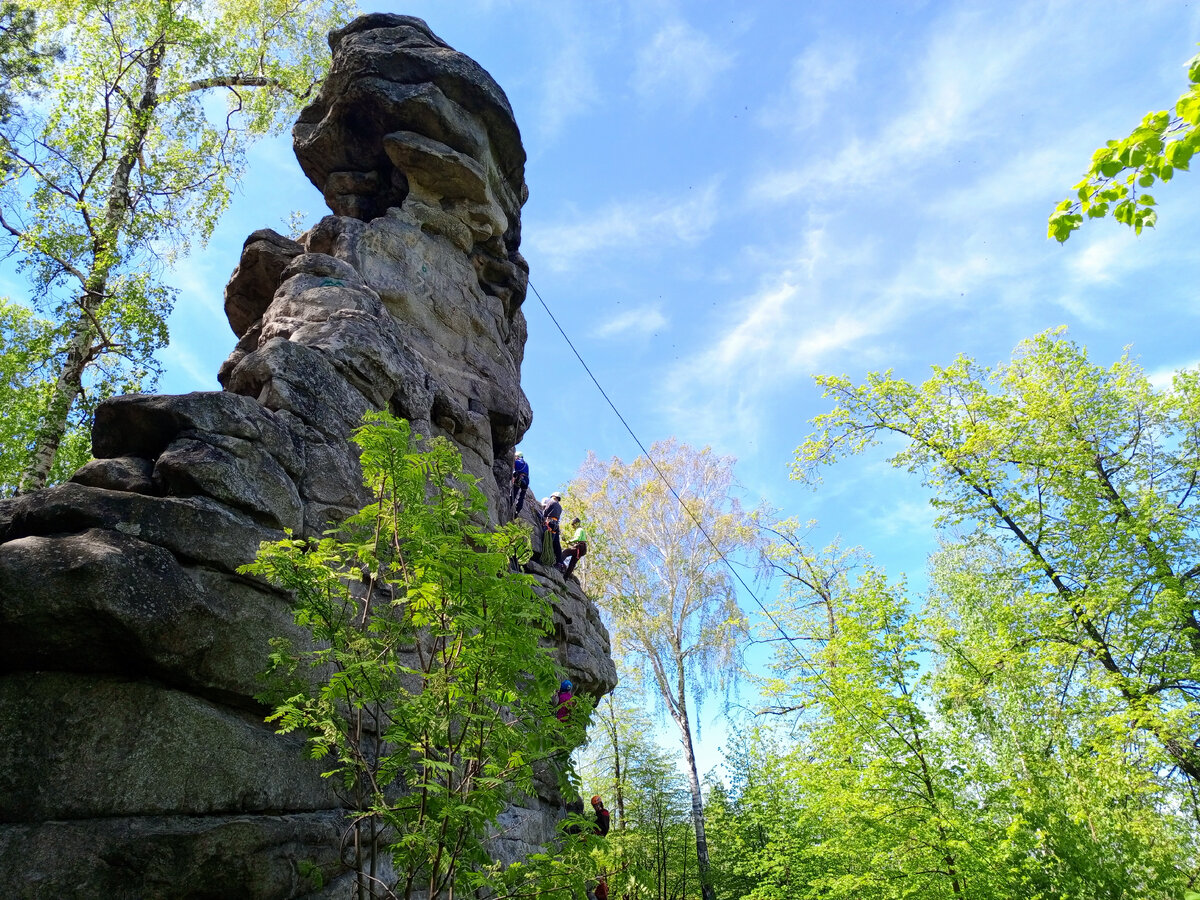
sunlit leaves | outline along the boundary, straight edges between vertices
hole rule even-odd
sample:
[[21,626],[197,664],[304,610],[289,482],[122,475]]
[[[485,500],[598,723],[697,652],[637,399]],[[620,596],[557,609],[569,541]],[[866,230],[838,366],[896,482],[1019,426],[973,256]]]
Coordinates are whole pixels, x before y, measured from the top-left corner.
[[1157,214],[1147,207],[1154,205],[1154,201],[1138,191],[1171,180],[1176,170],[1187,170],[1192,156],[1200,145],[1200,56],[1188,61],[1189,88],[1176,102],[1173,110],[1148,113],[1137,127],[1123,140],[1111,140],[1094,152],[1087,174],[1075,187],[1075,195],[1059,203],[1048,220],[1048,236],[1062,243],[1081,226],[1084,217],[1103,218],[1109,214],[1138,233],[1156,224]]
[[906,440],[892,464],[923,475],[942,514],[939,524],[991,533],[1009,549],[1007,574],[1057,609],[1055,620],[1045,623],[1044,639],[1061,641],[1082,651],[1081,661],[1124,707],[1127,725],[1151,734],[1190,778],[1200,778],[1200,760],[1192,749],[1200,687],[1193,661],[1200,650],[1200,595],[1195,560],[1200,551],[1195,484],[1198,467],[1195,376],[1182,375],[1171,392],[1156,391],[1128,358],[1106,368],[1090,362],[1082,349],[1052,331],[1020,345],[1011,363],[990,370],[962,357],[919,386],[873,374],[860,386],[838,378],[819,378],[835,408],[814,420],[819,429],[797,450],[796,475],[810,478],[816,467],[868,447],[886,433]]
[[203,244],[227,206],[250,140],[288,126],[329,63],[325,34],[349,14],[351,0],[118,0],[28,0],[22,6],[36,17],[39,40],[65,48],[52,65],[14,70],[12,93],[25,101],[24,113],[0,128],[0,154],[6,160],[0,186],[0,232],[30,285],[27,300],[58,325],[58,342],[47,359],[55,361],[54,393],[37,428],[18,437],[22,444],[37,444],[28,472],[29,488],[45,483],[61,436],[80,417],[77,398],[116,380],[135,385],[158,368],[153,355],[166,345],[166,322],[175,292],[161,282],[162,270],[197,242]]
[[[407,423],[378,412],[355,434],[371,502],[317,541],[292,538],[262,547],[256,562],[244,568],[291,592],[297,622],[312,638],[302,646],[276,640],[271,660],[279,691],[272,699],[277,730],[305,732],[313,756],[327,761],[326,775],[339,781],[355,814],[351,834],[369,858],[370,835],[382,827],[403,896],[418,888],[432,896],[487,887],[489,895],[501,896],[508,882],[488,857],[489,829],[511,800],[534,793],[534,766],[552,766],[581,740],[590,704],[579,697],[575,722],[559,722],[550,701],[559,678],[554,659],[540,641],[553,631],[549,603],[534,592],[531,577],[515,572],[510,561],[529,559],[528,533],[516,522],[490,530],[477,524],[487,502],[450,442],[434,438],[423,451]],[[512,882],[523,884],[547,867],[570,881],[549,862]],[[546,887],[546,898],[566,896]]]

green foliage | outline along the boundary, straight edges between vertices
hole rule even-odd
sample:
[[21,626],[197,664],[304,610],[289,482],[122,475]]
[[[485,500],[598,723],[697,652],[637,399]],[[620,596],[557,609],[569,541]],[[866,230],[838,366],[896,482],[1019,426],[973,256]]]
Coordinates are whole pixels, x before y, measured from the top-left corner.
[[82,392],[103,392],[105,383],[139,383],[158,370],[153,355],[167,343],[166,321],[176,292],[161,281],[161,266],[187,251],[193,241],[205,242],[228,203],[233,182],[241,175],[247,141],[287,126],[328,65],[325,33],[351,11],[351,0],[264,0],[250,4],[234,0],[29,0],[23,6],[37,17],[38,41],[62,44],[68,50],[52,66],[16,69],[11,76],[12,95],[26,98],[40,91],[45,95],[0,129],[0,153],[8,162],[0,181],[0,231],[30,284],[29,301],[56,324],[55,341],[44,362],[54,388],[35,432],[20,441],[35,448],[27,468],[25,490],[47,484],[64,431],[88,416],[75,408]]
[[[52,393],[54,364],[52,356],[56,338],[54,323],[38,318],[30,309],[0,297],[0,409],[5,410],[0,422],[0,496],[10,496],[15,493],[34,450],[30,440],[43,416]],[[121,388],[121,384],[103,384],[98,392],[89,392],[77,406],[70,421],[50,476],[51,481],[62,481],[90,458],[90,435],[84,424],[99,398]]]
[[256,562],[242,570],[263,577],[293,594],[296,620],[313,638],[302,647],[277,639],[272,659],[274,676],[292,685],[270,718],[282,733],[304,731],[312,756],[326,761],[326,776],[336,779],[350,806],[360,889],[371,896],[391,896],[378,885],[384,872],[373,851],[380,844],[393,861],[400,896],[424,892],[432,896],[486,889],[498,896],[519,895],[536,882],[543,897],[565,896],[587,869],[581,858],[542,857],[503,872],[488,859],[489,830],[510,801],[534,794],[535,766],[553,766],[581,741],[589,706],[582,702],[568,723],[556,720],[551,700],[559,679],[551,653],[538,642],[553,631],[550,604],[534,592],[531,577],[513,571],[512,561],[530,557],[528,534],[516,522],[488,530],[476,524],[486,515],[486,500],[449,441],[434,439],[420,452],[407,423],[378,412],[354,435],[373,502],[316,542],[292,538],[262,547]]
[[660,899],[685,896],[689,884],[692,896],[699,892],[688,782],[678,769],[676,758],[661,747],[655,738],[655,729],[647,710],[648,700],[638,679],[622,677],[619,687],[598,703],[581,769],[587,789],[583,794],[599,793],[612,808],[613,826],[603,853],[596,851],[606,872],[611,895],[647,896]]
[[[59,55],[55,47],[38,47],[35,14],[32,10],[9,0],[0,1],[0,124],[9,122],[17,112],[13,92],[14,82],[36,85],[47,63]],[[5,167],[0,158],[0,172]]]
[[[915,616],[908,610],[903,584],[893,584],[863,560],[857,579],[851,579],[845,555],[835,548],[816,555],[785,528],[786,539],[769,554],[789,570],[805,575],[783,600],[777,619],[786,638],[776,642],[773,662],[775,711],[799,718],[803,733],[800,748],[767,768],[779,766],[802,788],[801,797],[774,798],[751,793],[752,803],[769,846],[782,842],[775,855],[786,853],[791,865],[781,867],[778,860],[757,873],[761,884],[750,896],[764,899],[788,896],[899,897],[917,893],[945,897],[963,891],[964,824],[959,808],[960,784],[928,715],[928,683],[920,662],[930,650]],[[797,816],[810,836],[806,844],[795,845]]]
[[1200,377],[1180,372],[1169,390],[1157,390],[1128,358],[1103,368],[1057,331],[1023,342],[1010,363],[989,370],[961,357],[920,386],[879,373],[859,385],[835,376],[818,379],[835,403],[797,452],[794,476],[815,482],[821,467],[887,439],[903,441],[891,464],[924,477],[948,539],[932,564],[930,597],[921,608],[856,550],[809,548],[798,522],[781,523],[764,561],[784,579],[768,635],[775,657],[762,686],[779,728],[762,726],[734,749],[732,790],[713,805],[716,882],[737,895],[764,899],[945,896],[1178,900],[1193,881],[1200,852],[1197,758],[1200,687],[1195,483],[1200,472]]
[[1170,181],[1176,171],[1186,171],[1194,154],[1200,147],[1200,54],[1187,63],[1189,87],[1170,110],[1147,113],[1140,124],[1125,139],[1108,141],[1094,153],[1087,174],[1075,187],[1075,195],[1060,202],[1049,219],[1048,236],[1064,243],[1085,219],[1102,218],[1110,214],[1118,221],[1133,228],[1137,234],[1156,223],[1155,198],[1144,191],[1157,183]]
[[890,460],[894,466],[923,473],[945,525],[993,534],[1007,550],[1001,575],[1020,585],[1037,617],[1036,642],[1078,650],[1087,678],[1119,702],[1113,728],[1154,734],[1167,758],[1188,778],[1200,782],[1200,667],[1200,613],[1198,499],[1194,486],[1200,470],[1200,375],[1180,372],[1170,391],[1157,391],[1127,357],[1107,369],[1091,363],[1083,349],[1050,331],[1020,345],[1011,364],[990,371],[962,357],[919,387],[881,373],[856,386],[844,378],[818,378],[836,408],[813,421],[820,427],[798,450],[795,477],[804,478],[844,454],[860,452],[886,434],[903,436],[906,446]]
[[1115,734],[1105,693],[1079,680],[1077,647],[1061,653],[1053,644],[1022,650],[1032,610],[1020,587],[1002,573],[1001,546],[986,539],[948,546],[934,562],[932,601],[922,610],[909,603],[901,584],[887,581],[862,551],[811,550],[791,523],[769,555],[791,584],[774,611],[772,676],[766,684],[779,727],[761,724],[733,747],[731,791],[709,806],[717,884],[732,896],[759,898],[895,898],[967,896],[978,899],[1178,898],[1197,859],[1195,807],[1186,786],[1164,769],[1153,738],[1143,732]]

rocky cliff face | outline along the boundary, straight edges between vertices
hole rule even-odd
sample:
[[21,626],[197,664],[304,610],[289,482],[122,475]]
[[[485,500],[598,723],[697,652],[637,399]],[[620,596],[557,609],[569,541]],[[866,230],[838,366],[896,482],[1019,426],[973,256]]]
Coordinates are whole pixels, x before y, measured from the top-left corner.
[[[226,290],[226,312],[239,342],[219,372],[224,392],[116,398],[99,408],[93,435],[95,459],[64,485],[0,503],[0,885],[13,897],[332,897],[346,894],[339,853],[341,803],[295,741],[272,733],[255,698],[270,636],[292,631],[286,597],[235,570],[284,528],[314,535],[364,501],[349,434],[368,408],[389,408],[425,435],[446,435],[461,448],[467,468],[481,478],[494,516],[505,516],[512,451],[532,420],[520,383],[527,267],[519,252],[524,153],[504,92],[476,63],[448,47],[417,18],[372,14],[331,35],[334,68],[323,90],[294,128],[297,156],[306,175],[322,190],[333,213],[295,242],[268,230],[251,235]],[[570,677],[587,692],[602,694],[616,683],[607,636],[593,606],[575,584],[530,563],[542,590],[555,595],[557,651]],[[548,782],[535,801],[506,813],[494,847],[499,858],[514,859],[549,838],[562,801]],[[317,864],[331,881],[318,893],[298,870],[300,860]]]

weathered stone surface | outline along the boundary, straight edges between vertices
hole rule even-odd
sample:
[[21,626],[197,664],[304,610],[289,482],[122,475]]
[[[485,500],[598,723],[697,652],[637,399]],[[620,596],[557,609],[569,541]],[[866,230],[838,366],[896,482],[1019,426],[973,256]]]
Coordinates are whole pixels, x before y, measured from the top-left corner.
[[[503,92],[478,65],[445,45],[418,19],[377,13],[332,34],[333,70],[294,130],[297,156],[334,211],[296,242],[265,229],[250,236],[224,297],[237,344],[218,374],[225,391],[163,398],[135,394],[101,403],[92,437],[96,461],[79,470],[72,483],[0,503],[0,823],[0,878],[14,896],[348,898],[338,847],[345,810],[294,740],[273,735],[256,698],[272,635],[300,639],[285,596],[236,570],[286,527],[314,537],[367,500],[351,435],[368,410],[385,408],[408,419],[419,434],[452,439],[488,497],[493,521],[507,520],[512,453],[533,419],[519,380],[527,330],[522,310],[529,269],[519,250],[525,152]],[[607,633],[588,597],[557,571],[528,566],[554,607],[554,633],[544,639],[579,689],[599,696],[616,683]],[[547,763],[535,775],[536,794],[511,808],[499,822],[491,846],[496,860],[514,861],[550,841],[563,806],[554,769]],[[299,873],[300,860],[312,860],[328,877],[316,893]]]
[[97,528],[109,529],[164,548],[180,560],[230,572],[253,560],[260,541],[280,539],[281,533],[207,497],[167,498],[92,487],[75,483],[67,483],[3,503],[7,514],[0,518],[0,544],[32,535],[67,535]]
[[277,459],[253,442],[209,432],[193,432],[176,438],[160,455],[155,465],[154,476],[166,494],[173,496],[208,496],[232,508],[244,510],[270,527],[299,531],[302,521],[301,501],[296,487]]
[[225,289],[224,296],[225,313],[234,334],[240,337],[257,320],[270,302],[279,283],[281,274],[291,259],[303,252],[302,245],[269,229],[262,229],[251,234],[244,243],[241,259]]
[[[518,212],[527,195],[523,180],[525,155],[507,97],[493,79],[473,60],[447,46],[418,18],[387,14],[372,14],[358,19],[329,36],[335,62],[318,98],[303,113],[293,132],[299,160],[307,175],[324,192],[329,175],[335,172],[376,173],[377,180],[370,189],[380,193],[363,193],[361,202],[375,217],[404,199],[394,190],[393,165],[384,149],[383,137],[403,129],[418,132],[480,162],[490,158],[489,175],[512,230],[517,228]],[[416,127],[402,129],[395,126],[411,123]],[[513,233],[513,250],[520,235]]]
[[257,710],[253,697],[264,688],[258,676],[266,667],[270,638],[277,635],[300,636],[291,621],[289,605],[283,596],[226,573],[181,565],[168,551],[116,531],[95,528],[76,535],[29,536],[0,544],[0,671],[55,669],[149,677]]
[[165,396],[130,394],[106,400],[97,408],[93,433],[93,455],[100,458],[131,456],[154,460],[178,437],[186,432],[224,435],[259,444],[293,474],[303,469],[303,455],[288,429],[278,422],[268,409],[248,398],[225,392],[198,392],[185,395]]
[[75,473],[70,480],[75,483],[100,488],[147,494],[157,493],[153,479],[153,463],[149,460],[139,457],[126,456],[108,459],[95,459],[86,464]]
[[[0,825],[0,883],[5,884],[5,896],[19,900],[96,900],[100,898],[137,898],[141,900],[274,900],[345,898],[352,896],[347,882],[334,877],[342,869],[338,849],[343,823],[339,810],[296,814],[215,816],[121,817],[48,822],[31,825]],[[327,880],[327,889],[315,890],[313,879],[299,872],[302,861],[318,868]]]
[[[0,724],[9,738],[0,746],[0,823],[93,818],[109,815],[201,815],[334,809],[341,805],[328,780],[319,778],[320,765],[304,758],[301,738],[276,735],[259,717],[148,682],[56,672],[18,673],[0,677]],[[37,781],[24,776],[30,769],[40,772]]]
[[274,339],[241,360],[231,374],[228,391],[256,398],[258,403],[270,410],[285,410],[329,439],[345,440],[362,419],[369,406],[362,394],[349,385],[323,353],[285,339]]

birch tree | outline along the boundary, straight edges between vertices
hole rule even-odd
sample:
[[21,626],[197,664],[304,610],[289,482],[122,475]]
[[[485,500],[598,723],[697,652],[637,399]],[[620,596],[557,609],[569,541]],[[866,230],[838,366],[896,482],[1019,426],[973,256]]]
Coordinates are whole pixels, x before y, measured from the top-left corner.
[[606,609],[612,627],[615,650],[639,665],[642,673],[678,729],[687,771],[697,854],[705,900],[713,900],[715,892],[708,875],[708,856],[701,791],[693,741],[693,715],[708,692],[736,674],[736,656],[745,624],[725,557],[751,550],[757,538],[752,518],[733,495],[733,458],[716,456],[710,449],[696,450],[673,439],[654,444],[650,453],[658,468],[643,456],[627,464],[616,458],[605,464],[591,454],[568,489],[568,503],[595,531],[589,545],[587,589]]
[[[0,233],[29,283],[28,302],[57,325],[42,366],[55,374],[34,429],[3,450],[24,460],[20,491],[46,485],[65,433],[81,423],[81,399],[152,382],[159,369],[153,354],[167,344],[166,321],[176,293],[162,278],[164,266],[207,239],[229,201],[233,185],[244,169],[246,147],[252,139],[285,128],[322,78],[328,63],[325,34],[348,16],[353,0],[28,0],[42,39],[64,46],[66,55],[48,70],[44,95],[2,130],[0,153],[9,160],[0,184]],[[14,97],[35,88],[28,77],[19,72],[13,80]]]

